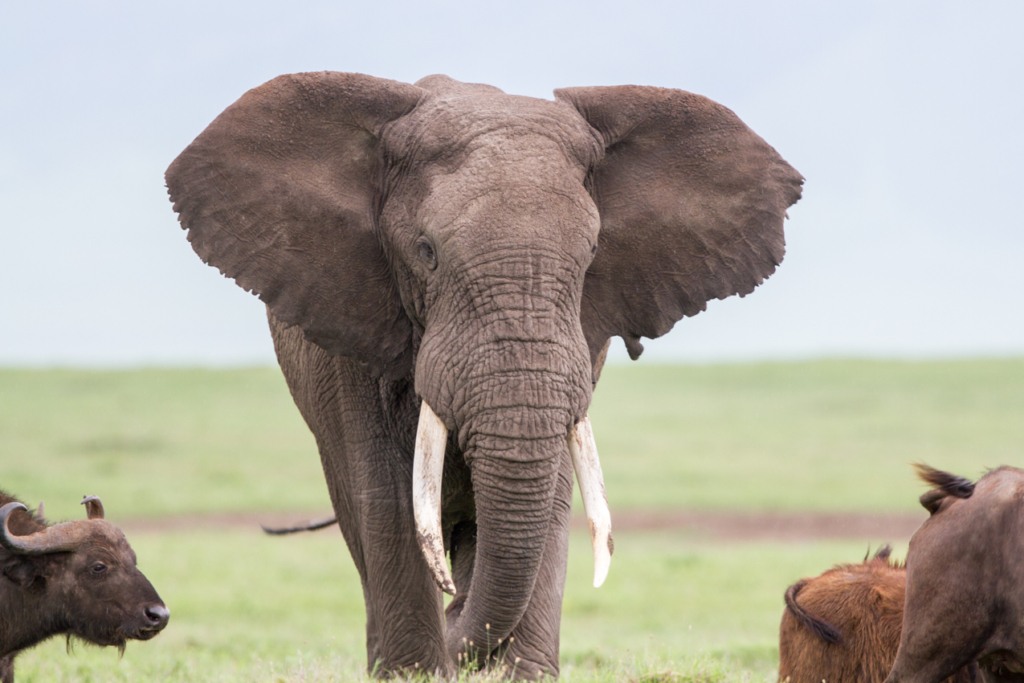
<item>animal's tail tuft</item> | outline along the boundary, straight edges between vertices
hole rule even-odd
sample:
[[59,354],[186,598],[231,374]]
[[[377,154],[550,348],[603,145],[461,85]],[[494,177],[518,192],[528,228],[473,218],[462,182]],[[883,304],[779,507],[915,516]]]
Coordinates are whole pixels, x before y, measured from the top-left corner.
[[786,589],[785,602],[787,607],[800,623],[818,637],[828,643],[835,644],[842,643],[843,639],[842,635],[836,627],[821,619],[812,615],[797,603],[796,599],[798,594],[807,583],[804,579]]

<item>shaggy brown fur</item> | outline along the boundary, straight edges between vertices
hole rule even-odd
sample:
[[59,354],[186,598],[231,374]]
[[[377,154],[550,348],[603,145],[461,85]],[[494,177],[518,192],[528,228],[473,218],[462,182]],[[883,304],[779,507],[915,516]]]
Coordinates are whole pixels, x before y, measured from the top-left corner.
[[[0,682],[12,683],[14,679],[13,660],[18,653],[55,635],[80,638],[93,644],[123,648],[127,639],[148,639],[158,634],[168,622],[169,613],[150,583],[135,566],[136,557],[119,529],[101,518],[81,520],[84,540],[72,550],[28,554],[16,545],[8,546],[0,542]],[[40,514],[18,508],[8,517],[7,526],[12,537],[28,536],[48,528]],[[0,507],[20,501],[0,491]]]
[[[890,559],[891,548],[886,544],[871,559],[859,564],[839,565],[815,578],[804,579],[790,587],[785,594],[786,607],[780,626],[780,657],[779,680],[794,683],[880,683],[885,680],[896,657],[900,637],[906,581],[906,569]],[[950,683],[968,683],[974,679],[967,668],[950,679]]]

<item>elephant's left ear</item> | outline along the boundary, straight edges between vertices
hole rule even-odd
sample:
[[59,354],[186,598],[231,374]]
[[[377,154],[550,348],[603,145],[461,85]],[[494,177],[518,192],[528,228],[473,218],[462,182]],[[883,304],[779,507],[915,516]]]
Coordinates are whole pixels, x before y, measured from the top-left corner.
[[605,156],[592,171],[589,186],[601,216],[598,251],[585,279],[581,319],[592,355],[597,355],[611,336],[622,336],[634,361],[643,350],[639,337],[655,338],[668,332],[679,319],[704,311],[708,300],[749,293],[775,270],[784,255],[783,223],[787,208],[800,198],[803,178],[730,110],[706,98],[685,91],[640,86],[567,88],[555,91],[556,98],[574,106],[604,142]]

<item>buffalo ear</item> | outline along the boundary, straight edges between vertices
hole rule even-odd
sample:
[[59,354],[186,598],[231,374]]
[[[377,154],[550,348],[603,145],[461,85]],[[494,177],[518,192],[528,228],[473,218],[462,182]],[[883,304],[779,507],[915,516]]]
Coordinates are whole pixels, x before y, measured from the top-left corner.
[[412,328],[404,310],[376,229],[376,204],[382,172],[379,144],[382,127],[412,110],[424,93],[415,86],[357,74],[324,72],[281,76],[246,93],[212,122],[174,161],[165,173],[169,194],[193,248],[201,258],[265,302],[273,316],[287,325],[299,325],[306,338],[332,354],[356,358],[377,375],[400,376],[410,369]]
[[920,496],[919,503],[931,514],[935,514],[946,499],[950,497],[964,499],[971,497],[975,487],[975,483],[968,479],[944,471],[938,470],[924,463],[914,463],[913,466],[919,478],[924,482],[935,488]]
[[710,299],[748,294],[775,270],[784,255],[783,223],[787,208],[800,198],[803,178],[730,110],[705,98],[685,91],[639,86],[556,89],[556,99],[572,104],[604,142],[605,154],[589,175],[590,189],[601,216],[598,251],[585,277],[581,320],[594,358],[611,336],[622,336],[634,361],[643,350],[639,337],[655,338],[668,332],[679,319],[702,312]]
[[942,489],[934,489],[921,495],[919,499],[920,504],[928,511],[930,515],[934,515],[938,510],[942,503],[950,495]]
[[11,554],[0,566],[0,573],[9,580],[22,589],[28,588],[37,580],[44,580],[43,569],[37,557]]

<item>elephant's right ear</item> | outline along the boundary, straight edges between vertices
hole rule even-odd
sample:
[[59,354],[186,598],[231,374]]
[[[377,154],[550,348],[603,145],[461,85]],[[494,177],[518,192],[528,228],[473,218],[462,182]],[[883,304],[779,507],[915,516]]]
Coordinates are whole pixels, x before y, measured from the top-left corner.
[[335,355],[345,355],[366,364],[373,374],[395,377],[407,372],[411,363],[411,324],[404,311],[376,230],[375,213],[382,171],[378,146],[382,127],[412,110],[425,92],[417,86],[356,74],[325,72],[282,76],[250,91],[223,112],[170,166],[165,174],[170,197],[196,253],[243,288],[257,294],[279,321],[302,328],[306,338]]

